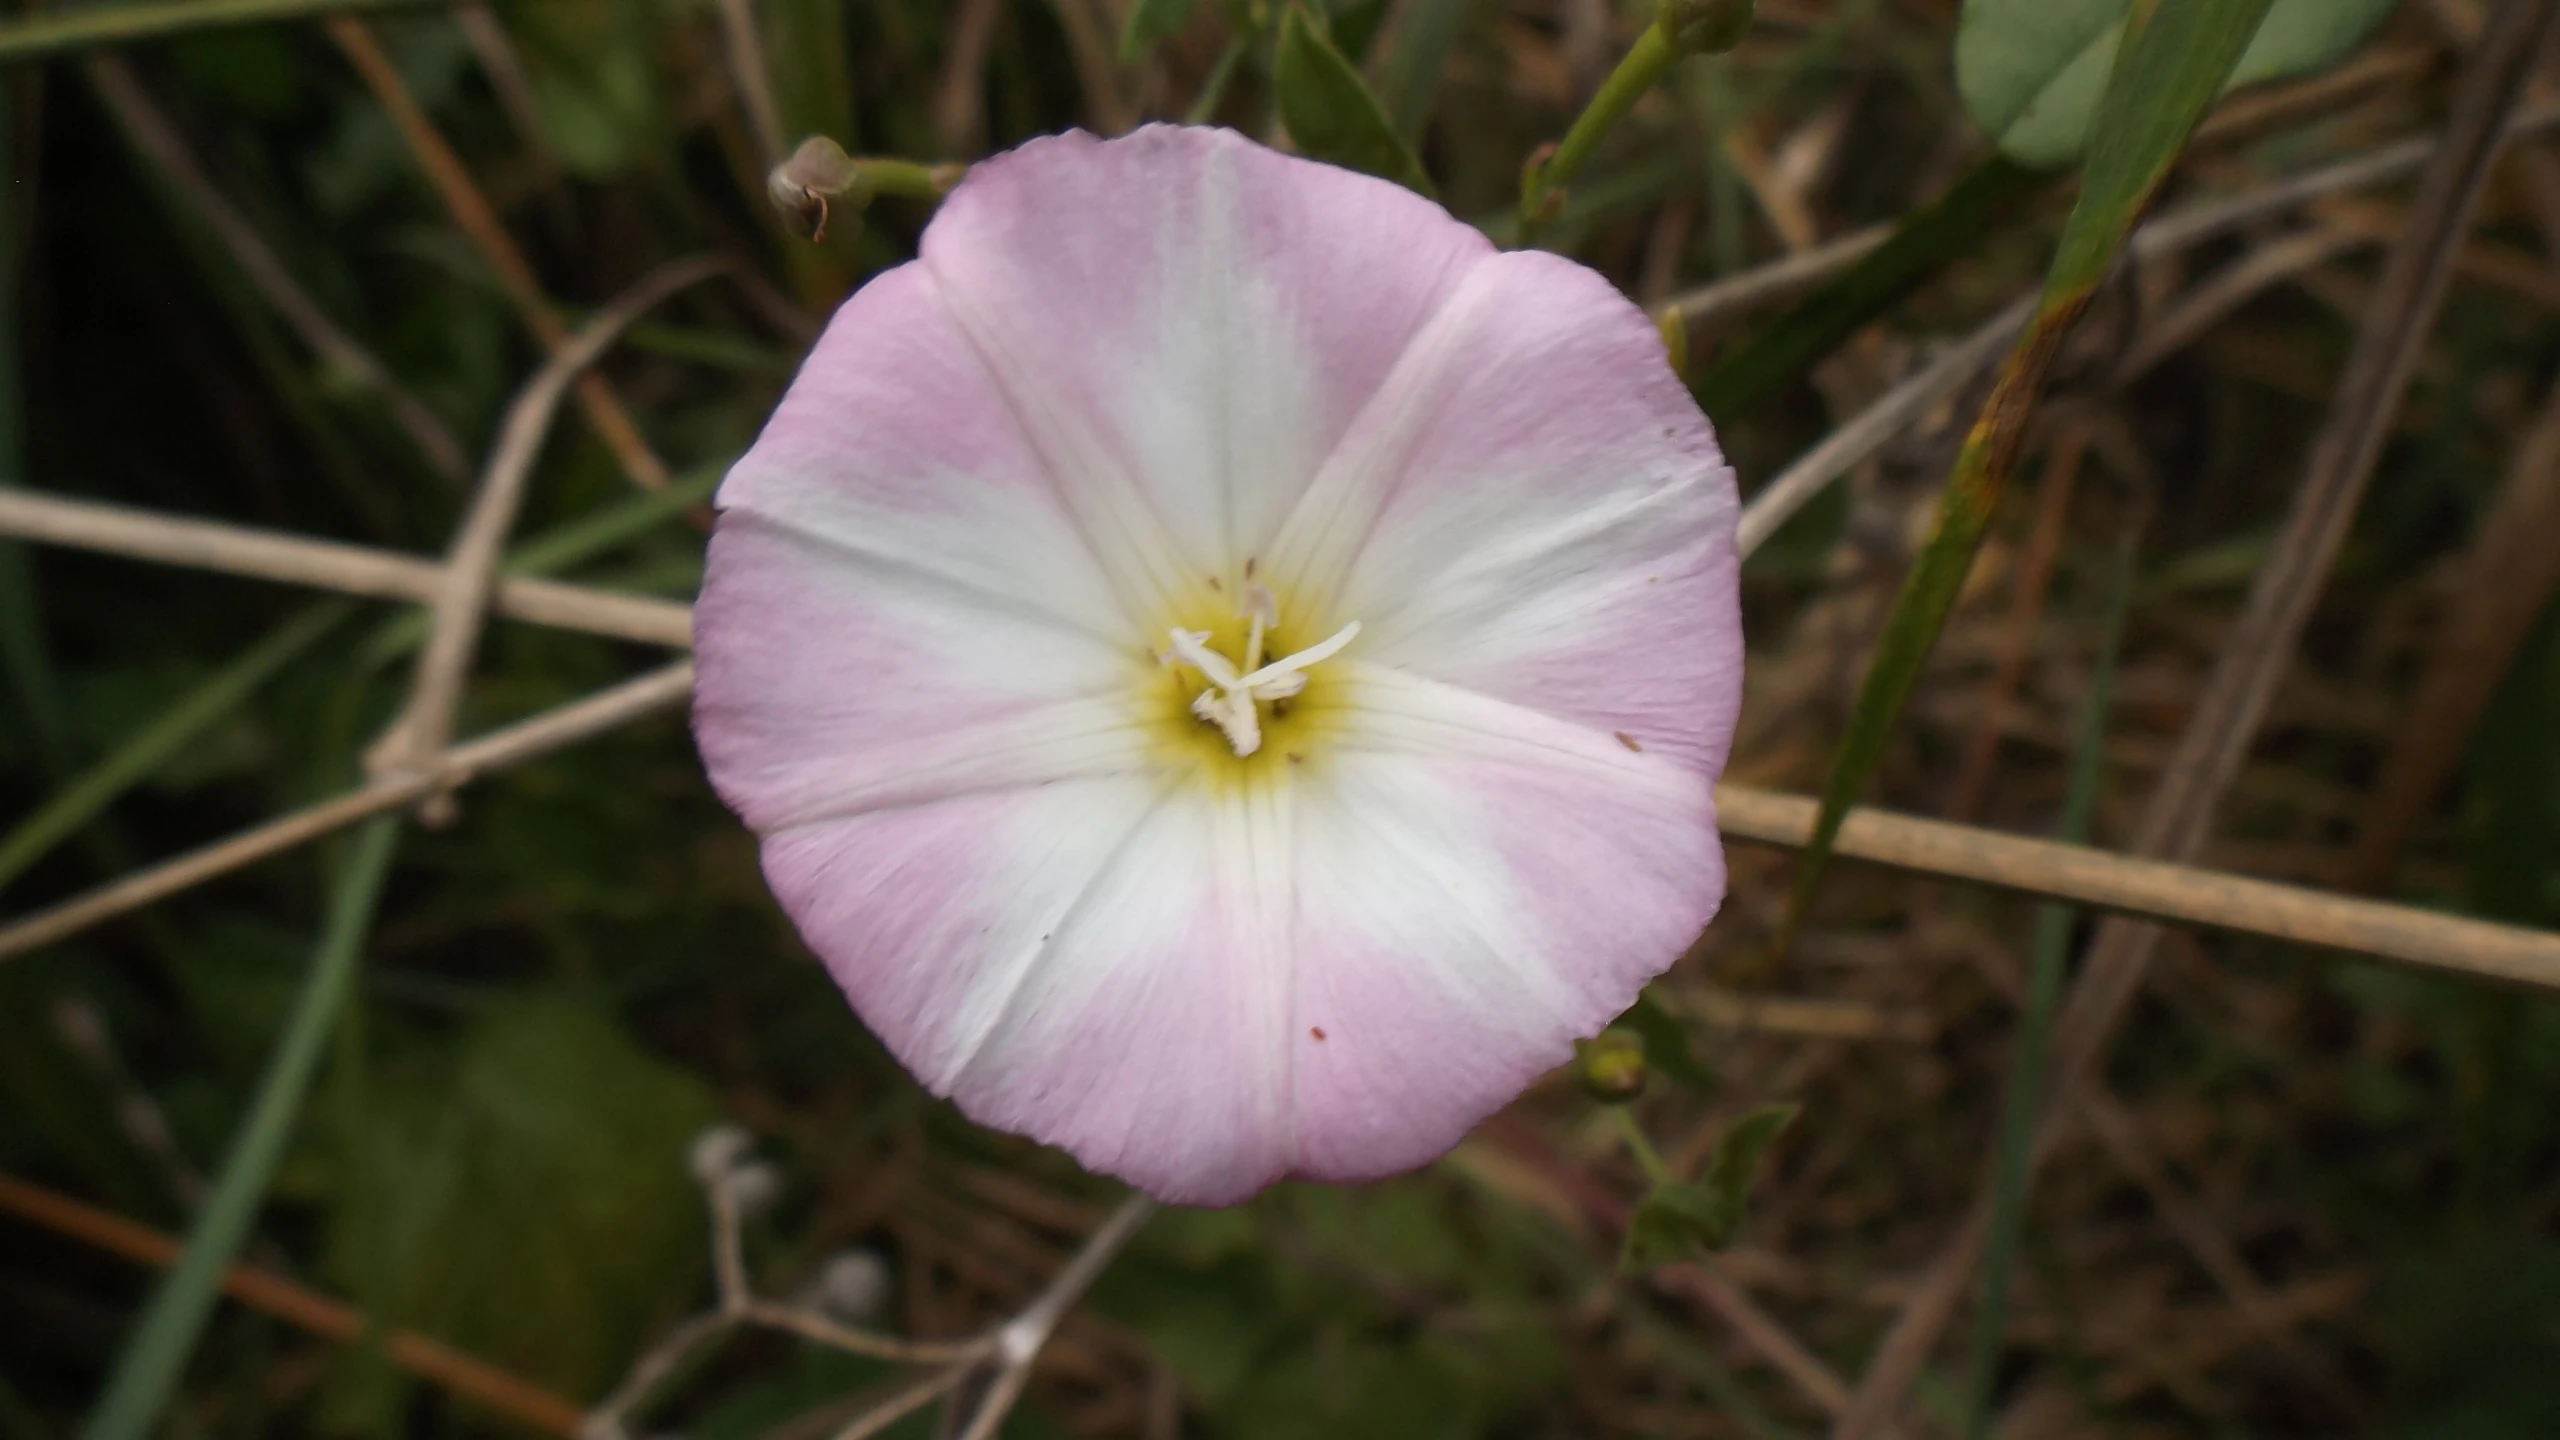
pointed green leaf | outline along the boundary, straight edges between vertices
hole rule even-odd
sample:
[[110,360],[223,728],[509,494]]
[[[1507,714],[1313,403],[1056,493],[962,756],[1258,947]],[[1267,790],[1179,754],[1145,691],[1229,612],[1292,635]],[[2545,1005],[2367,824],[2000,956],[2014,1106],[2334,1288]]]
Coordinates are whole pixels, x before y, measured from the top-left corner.
[[1719,1142],[1706,1176],[1697,1182],[1658,1184],[1630,1220],[1620,1262],[1628,1272],[1726,1249],[1741,1229],[1750,1193],[1768,1149],[1799,1113],[1797,1104],[1775,1104],[1756,1109],[1734,1123]]
[[1393,180],[1427,196],[1436,194],[1418,159],[1397,135],[1385,112],[1353,66],[1311,22],[1302,5],[1293,3],[1283,17],[1274,63],[1274,81],[1281,116],[1299,150],[1308,156]]
[[1749,1196],[1770,1146],[1795,1118],[1801,1108],[1792,1102],[1763,1106],[1738,1119],[1720,1140],[1705,1176],[1696,1186],[1703,1193],[1704,1211],[1713,1248],[1721,1249],[1732,1242],[1745,1216]]
[[1187,22],[1197,4],[1197,0],[1137,0],[1129,8],[1120,39],[1119,52],[1122,63],[1132,63],[1142,58],[1156,45],[1178,33]]
[[[2023,164],[2048,167],[2066,164],[2081,153],[2120,47],[2131,0],[1966,0],[1954,53],[1959,87],[1969,112],[2007,155]],[[2389,15],[2397,0],[2277,0],[2221,89],[2324,71],[2344,59]]]
[[2113,263],[2134,223],[2158,190],[2195,125],[2225,83],[2271,0],[2143,0],[2134,11],[2099,113],[2079,200],[2066,226],[2034,318],[2003,367],[1957,458],[1919,554],[1896,599],[1850,714],[1849,727],[1822,792],[1820,812],[1772,948],[1783,956],[1809,908],[1846,813],[1864,792],[1883,755],[1906,700],[1952,608],[1998,504],[2055,351]]

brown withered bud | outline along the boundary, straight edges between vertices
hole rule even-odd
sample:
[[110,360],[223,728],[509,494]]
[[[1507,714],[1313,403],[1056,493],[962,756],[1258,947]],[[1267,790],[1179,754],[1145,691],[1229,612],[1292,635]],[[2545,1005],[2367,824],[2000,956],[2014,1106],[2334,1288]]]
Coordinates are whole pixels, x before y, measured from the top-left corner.
[[815,134],[802,141],[796,151],[768,175],[768,197],[795,232],[813,241],[823,240],[829,220],[839,211],[851,216],[855,225],[871,197],[870,187],[857,162],[835,140]]

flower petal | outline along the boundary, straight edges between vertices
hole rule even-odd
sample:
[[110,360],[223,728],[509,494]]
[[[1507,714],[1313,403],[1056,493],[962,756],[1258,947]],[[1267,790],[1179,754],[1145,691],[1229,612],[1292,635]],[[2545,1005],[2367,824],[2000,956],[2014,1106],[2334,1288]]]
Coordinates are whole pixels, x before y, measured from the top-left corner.
[[1241,1199],[1287,1171],[1292,1162],[1287,1066],[1288,977],[1285,872],[1255,866],[1256,831],[1285,826],[1285,818],[1219,806],[1203,788],[1126,780],[1078,782],[1010,795],[970,797],[919,810],[883,811],[772,837],[764,851],[769,882],[875,1031],[924,1083],[982,1123],[1033,1135],[1173,1202],[1215,1204]]
[[910,265],[873,280],[841,310],[763,434],[727,477],[695,621],[700,670],[695,711],[697,737],[716,786],[752,827],[766,831],[870,804],[915,803],[931,795],[1127,769],[1136,763],[1137,729],[1124,708],[1132,674],[1151,664],[1138,631],[1078,536],[968,347],[943,316],[928,273]]
[[1644,984],[1679,956],[1716,912],[1725,884],[1709,780],[1672,758],[1630,751],[1578,724],[1380,667],[1356,666],[1343,704],[1353,732],[1311,778],[1302,804],[1295,887],[1301,918],[1295,954],[1297,1172],[1337,1181],[1392,1174],[1434,1158],[1631,1004]]
[[1487,240],[1428,201],[1386,181],[1278,154],[1221,129],[1151,125],[1108,143],[1078,132],[1036,140],[975,166],[929,227],[921,251],[1106,563],[1131,591],[1167,596],[1258,553],[1403,350],[1464,273],[1493,253]]
[[1595,273],[1556,256],[1519,251],[1472,268],[1336,453],[1274,547],[1275,563],[1330,600],[1318,628],[1356,619],[1366,626],[1359,656],[1575,720],[1605,737],[1615,732],[1712,774],[1722,763],[1739,703],[1742,650],[1734,545],[1735,487],[1709,427],[1667,365],[1653,324]]

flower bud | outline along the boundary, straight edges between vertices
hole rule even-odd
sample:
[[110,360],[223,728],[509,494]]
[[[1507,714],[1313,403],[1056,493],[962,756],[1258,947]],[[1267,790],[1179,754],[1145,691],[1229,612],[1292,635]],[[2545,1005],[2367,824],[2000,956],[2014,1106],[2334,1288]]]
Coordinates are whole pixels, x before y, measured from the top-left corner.
[[1576,1042],[1575,1078],[1588,1095],[1603,1103],[1624,1103],[1635,1098],[1645,1087],[1647,1072],[1642,1038],[1633,1030],[1612,1027],[1594,1039]]
[[734,1169],[723,1180],[740,1217],[751,1218],[765,1213],[780,1199],[783,1187],[782,1173],[770,1163],[751,1161]]
[[688,1167],[696,1182],[707,1188],[724,1182],[754,1152],[754,1138],[747,1130],[737,1124],[722,1122],[700,1132],[690,1144],[687,1159]]
[[1657,22],[1675,50],[1683,54],[1712,54],[1731,50],[1744,38],[1753,20],[1754,0],[1656,0]]
[[876,1318],[888,1298],[891,1279],[887,1265],[877,1253],[866,1249],[847,1249],[832,1256],[824,1264],[811,1287],[811,1300],[827,1313],[848,1324],[864,1324]]
[[820,134],[806,138],[789,158],[768,174],[768,198],[797,232],[814,241],[822,240],[833,208],[840,205],[856,218],[871,199],[870,188],[856,161],[836,142]]

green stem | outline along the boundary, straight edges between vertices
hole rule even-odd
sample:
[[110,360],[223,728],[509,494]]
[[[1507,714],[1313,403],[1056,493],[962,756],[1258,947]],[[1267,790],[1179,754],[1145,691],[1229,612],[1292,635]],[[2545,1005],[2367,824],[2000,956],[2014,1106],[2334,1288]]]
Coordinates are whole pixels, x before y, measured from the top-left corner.
[[207,29],[253,24],[325,14],[422,7],[440,0],[165,0],[161,2],[100,6],[0,23],[0,63],[25,61],[76,50],[121,45]]
[[1555,149],[1542,163],[1532,164],[1524,176],[1520,218],[1520,242],[1530,245],[1552,196],[1570,183],[1605,136],[1661,78],[1678,54],[1660,24],[1649,24],[1598,90]]
[[84,1430],[84,1440],[142,1440],[152,1432],[176,1387],[219,1293],[220,1280],[247,1237],[307,1096],[317,1063],[352,988],[403,821],[397,815],[376,818],[359,831],[332,893],[327,920],[308,975],[249,1114],[176,1267],[163,1280],[121,1355],[98,1408]]
[[1617,1104],[1609,1107],[1614,1113],[1629,1149],[1653,1185],[1658,1187],[1675,1183],[1668,1166],[1635,1119],[1632,1104]]
[[904,159],[873,157],[855,157],[852,163],[870,195],[937,200],[947,193],[965,171],[965,166],[954,164],[932,164]]
[[[1990,1401],[2006,1319],[2007,1295],[2019,1242],[2030,1152],[2042,1099],[2041,1084],[2066,967],[2070,935],[2077,913],[2073,906],[2050,902],[2038,906],[2027,997],[2003,1112],[1994,1184],[1993,1216],[1983,1263],[1981,1307],[1971,1343],[1963,1411],[1970,1440],[1984,1440],[1990,1423]],[[2120,543],[2100,652],[2080,724],[2059,838],[2077,843],[2088,835],[2103,761],[2105,736],[2135,565],[2135,541],[2129,533]]]

